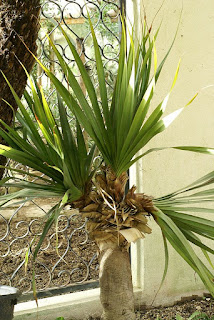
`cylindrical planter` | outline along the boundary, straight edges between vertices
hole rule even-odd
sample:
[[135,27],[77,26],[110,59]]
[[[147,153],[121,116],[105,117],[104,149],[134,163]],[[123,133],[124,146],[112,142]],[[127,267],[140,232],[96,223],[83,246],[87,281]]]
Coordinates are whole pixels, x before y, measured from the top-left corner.
[[1,286],[0,284],[0,320],[12,320],[13,318],[14,305],[17,303],[17,299],[20,294],[21,294],[19,290],[13,287],[7,286]]

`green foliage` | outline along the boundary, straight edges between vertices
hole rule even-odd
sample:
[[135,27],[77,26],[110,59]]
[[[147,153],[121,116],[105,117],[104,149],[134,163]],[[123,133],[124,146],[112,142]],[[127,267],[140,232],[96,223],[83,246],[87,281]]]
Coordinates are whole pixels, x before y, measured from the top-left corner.
[[[204,244],[202,238],[206,238],[214,240],[214,221],[193,215],[199,213],[203,214],[207,213],[213,216],[214,210],[206,207],[206,204],[214,201],[214,188],[206,188],[214,183],[214,172],[211,172],[193,183],[184,188],[165,196],[153,200],[157,210],[153,212],[153,216],[160,227],[164,236],[174,248],[198,274],[209,291],[214,295],[214,279],[213,274],[203,262],[199,258],[190,244],[193,244],[201,249],[212,270],[214,267],[208,254],[209,253],[214,254],[214,250],[209,246]],[[166,255],[165,253],[166,260],[164,278],[168,267],[168,258],[167,242],[164,240],[165,249]],[[195,192],[198,188],[200,191]]]
[[[26,202],[34,198],[42,198],[55,197],[59,199],[57,205],[50,209],[47,215],[47,219],[41,236],[34,253],[34,260],[48,231],[57,218],[64,207],[83,196],[93,175],[92,165],[95,148],[94,144],[88,152],[85,142],[82,129],[76,120],[76,133],[72,132],[67,116],[66,109],[59,95],[57,109],[58,107],[59,120],[55,119],[45,97],[42,89],[38,87],[37,83],[32,81],[28,75],[32,92],[32,96],[25,92],[25,98],[29,108],[29,112],[26,111],[25,107],[7,80],[6,80],[19,107],[19,111],[15,114],[17,119],[25,130],[25,139],[23,139],[23,133],[11,128],[1,120],[2,127],[0,130],[1,135],[10,147],[4,145],[0,145],[0,154],[31,168],[32,171],[15,169],[10,167],[10,170],[24,177],[14,181],[11,176],[1,180],[0,186],[7,187],[14,187],[20,189],[18,191],[0,196],[0,205],[5,207],[11,200],[18,199],[17,202]],[[38,179],[34,181],[30,178],[38,178],[38,176],[35,171],[39,171],[42,176]],[[25,260],[27,264],[28,256]]]
[[[176,82],[179,70],[179,63],[175,74],[171,88],[166,96],[149,115],[151,104],[156,84],[163,66],[175,39],[158,67],[155,46],[155,41],[158,35],[158,30],[152,40],[145,23],[142,41],[135,46],[133,36],[129,34],[129,46],[127,50],[126,31],[122,22],[122,34],[120,50],[118,73],[111,103],[109,104],[106,85],[104,68],[96,36],[92,25],[89,19],[93,41],[100,95],[100,103],[93,84],[80,58],[68,36],[62,28],[62,32],[69,46],[80,72],[89,96],[90,103],[86,99],[73,73],[50,39],[50,43],[67,78],[68,83],[72,89],[72,93],[56,78],[54,74],[38,61],[55,86],[59,94],[98,147],[106,164],[110,166],[118,176],[140,158],[154,151],[167,149],[162,147],[145,151],[142,155],[135,157],[136,153],[146,146],[153,137],[165,130],[184,109],[184,106],[163,118],[170,94]],[[167,240],[175,249],[199,275],[207,288],[214,296],[213,274],[199,258],[190,244],[193,243],[201,248],[207,260],[211,263],[208,253],[214,253],[212,249],[202,243],[194,233],[213,239],[213,229],[214,225],[213,221],[182,214],[182,208],[188,209],[188,204],[197,200],[207,202],[207,197],[213,202],[212,188],[209,192],[203,190],[204,187],[210,185],[214,180],[208,175],[185,189],[154,201],[157,210],[153,212],[153,217],[160,227],[163,234],[166,261],[163,279],[164,280],[168,267],[168,255]],[[214,150],[210,148],[186,146],[173,147],[174,149],[210,154],[214,154]],[[180,193],[202,187],[201,193],[184,198],[174,199]],[[179,201],[184,204],[180,210],[173,208]],[[151,75],[153,53],[154,51],[154,74]],[[188,102],[186,107],[194,100],[195,96]],[[162,205],[168,205],[168,209]],[[203,213],[207,210],[202,208]]]
[[[89,153],[85,144],[82,130],[78,122],[76,122],[77,136],[75,137],[70,127],[67,117],[66,110],[59,95],[58,98],[58,112],[60,116],[59,124],[54,117],[42,90],[29,77],[32,93],[32,97],[25,91],[25,98],[28,104],[32,116],[27,113],[24,106],[12,88],[8,83],[19,107],[19,111],[16,115],[18,120],[26,130],[26,140],[17,132],[14,129],[10,128],[2,121],[1,122],[5,129],[1,129],[1,134],[11,147],[1,146],[1,154],[9,157],[45,174],[46,178],[41,178],[46,182],[45,187],[36,183],[26,182],[21,182],[16,185],[22,189],[33,189],[42,190],[46,196],[44,190],[46,188],[51,192],[50,196],[68,194],[68,198],[67,202],[71,202],[79,198],[84,192],[87,185],[92,175],[91,166],[93,158],[95,146],[92,147]],[[39,128],[39,131],[35,125],[35,121]],[[8,187],[13,185],[7,183]]]
[[[135,157],[137,152],[147,145],[152,138],[166,129],[184,109],[183,107],[164,117],[164,115],[169,97],[177,79],[179,68],[179,63],[172,82],[172,86],[165,98],[151,111],[151,102],[154,95],[154,90],[163,66],[172,46],[172,44],[158,67],[155,46],[158,31],[152,39],[149,31],[144,24],[142,41],[134,45],[133,35],[129,34],[129,45],[127,50],[126,30],[123,23],[117,79],[113,91],[113,96],[110,103],[106,85],[104,65],[100,53],[98,42],[92,25],[89,19],[93,42],[98,81],[99,95],[80,57],[68,35],[61,29],[78,67],[87,91],[88,100],[85,96],[71,69],[50,39],[50,44],[66,77],[67,85],[63,84],[40,60],[36,59],[58,91],[58,109],[60,116],[60,123],[56,121],[42,90],[29,78],[32,91],[32,97],[26,93],[25,97],[33,116],[28,115],[22,103],[10,86],[20,110],[16,117],[26,129],[27,140],[23,140],[19,133],[12,129],[2,122],[5,129],[0,129],[0,134],[7,142],[10,147],[0,145],[0,154],[9,157],[43,173],[45,184],[22,181],[14,184],[22,190],[15,193],[1,197],[2,205],[13,199],[20,197],[32,198],[38,196],[56,196],[61,197],[58,205],[50,210],[48,218],[40,241],[40,245],[55,218],[66,204],[78,199],[85,194],[87,187],[91,180],[94,172],[91,167],[96,144],[106,164],[119,176],[140,158],[154,151],[167,149],[162,147],[147,150],[139,156]],[[163,234],[166,261],[163,279],[165,278],[168,266],[168,242],[198,274],[209,291],[214,297],[214,275],[210,270],[214,268],[208,253],[214,254],[214,250],[203,242],[199,236],[214,240],[214,222],[205,218],[195,217],[195,213],[206,213],[213,215],[214,209],[206,209],[205,203],[214,203],[214,188],[207,189],[214,181],[213,171],[185,188],[154,200],[155,210],[151,213],[154,219],[160,227]],[[213,148],[186,146],[173,147],[175,149],[214,155]],[[77,119],[76,130],[76,136],[72,133],[68,120],[65,107],[63,101]],[[83,128],[88,133],[94,142],[94,146],[88,151],[84,141]],[[197,255],[192,244],[200,248],[203,252],[211,268],[208,268]],[[15,186],[6,179],[2,181],[2,186]],[[34,121],[39,125],[39,133],[35,126]],[[150,73],[154,62],[154,74]],[[194,97],[186,106],[193,102]]]
[[[139,157],[133,159],[137,152],[143,148],[154,136],[166,129],[183,110],[185,108],[181,108],[169,115],[161,119],[165,111],[169,96],[175,84],[178,75],[179,65],[176,71],[170,92],[166,96],[158,105],[153,112],[149,115],[149,110],[154,92],[155,86],[167,56],[168,56],[170,49],[158,67],[157,68],[155,59],[155,73],[151,76],[152,55],[155,47],[155,42],[158,32],[152,40],[150,34],[145,25],[142,43],[138,43],[137,49],[135,49],[133,37],[130,35],[130,45],[127,50],[127,45],[125,28],[123,25],[120,51],[118,73],[113,92],[113,96],[110,106],[106,87],[104,66],[102,61],[98,44],[92,24],[91,29],[95,54],[101,104],[100,105],[96,90],[74,46],[65,31],[61,29],[75,60],[80,72],[89,96],[90,104],[86,99],[72,71],[57,49],[50,38],[50,43],[58,59],[62,69],[67,76],[67,80],[73,91],[72,93],[59,81],[53,73],[49,70],[39,61],[41,66],[53,83],[67,105],[97,145],[106,163],[115,171],[118,176],[125,171],[135,162],[141,157],[156,150],[151,149]],[[191,104],[192,100],[187,105]]]
[[[116,61],[119,49],[119,35],[120,31],[118,22],[120,17],[117,3],[106,3],[103,1],[99,1],[99,5],[96,1],[94,5],[90,4],[90,14],[93,25],[96,25],[96,34],[99,39],[99,45],[103,48],[104,60],[106,65],[105,68],[106,80],[109,85],[107,88],[110,93],[111,91],[111,86],[114,82],[116,77],[117,67]],[[49,68],[51,68],[54,73],[63,78],[63,73],[58,63],[55,63],[55,58],[47,36],[48,34],[53,40],[57,39],[56,47],[62,46],[65,50],[67,61],[74,71],[75,65],[75,63],[71,64],[72,56],[70,56],[59,28],[56,20],[60,15],[60,4],[58,5],[42,0],[42,18],[40,22],[39,40],[37,42],[38,50],[38,54],[42,63]],[[93,70],[94,68],[93,57],[92,38],[90,34],[90,25],[88,19],[82,17],[81,23],[73,23],[70,25],[67,19],[70,19],[69,11],[63,10],[63,17],[66,23],[61,25],[67,32],[71,38],[71,41],[75,44],[78,38],[84,38],[84,49],[87,55],[91,60],[87,61],[87,65]],[[38,64],[36,63],[31,74],[36,78],[41,78],[44,93],[47,94],[48,98],[52,107],[52,111],[56,114],[57,110],[54,106],[57,101],[53,86],[47,79]],[[114,10],[117,17],[113,20],[109,17],[108,12]],[[96,72],[91,72],[92,81],[96,84]],[[84,15],[86,12],[86,6],[84,6]],[[99,18],[102,11],[102,20]]]

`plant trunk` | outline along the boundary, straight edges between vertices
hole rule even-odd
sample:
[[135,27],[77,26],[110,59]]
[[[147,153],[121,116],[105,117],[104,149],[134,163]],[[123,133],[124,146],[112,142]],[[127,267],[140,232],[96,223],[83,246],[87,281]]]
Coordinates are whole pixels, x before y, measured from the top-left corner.
[[130,259],[129,254],[124,248],[122,249],[112,242],[107,244],[106,243],[102,249],[100,245],[101,254],[100,255],[100,270],[99,274],[100,288],[100,298],[103,309],[102,320],[135,320],[134,305],[134,298],[132,281],[131,272]]
[[146,216],[150,214],[154,208],[152,198],[146,195],[135,193],[136,187],[133,186],[125,195],[125,188],[128,178],[126,171],[118,177],[110,167],[103,167],[102,172],[96,175],[95,178],[97,191],[92,189],[85,198],[80,199],[73,203],[74,208],[79,208],[83,218],[87,218],[87,230],[91,239],[95,241],[99,248],[100,272],[99,276],[100,284],[100,298],[103,308],[102,320],[135,320],[134,305],[134,297],[131,273],[130,258],[127,252],[131,242],[133,242],[140,238],[144,238],[146,234],[151,233],[151,229],[147,224],[148,221]]
[[[40,0],[0,0],[0,69],[5,75],[15,90],[19,97],[21,97],[24,91],[27,81],[27,77],[23,68],[20,63],[20,60],[26,68],[29,73],[31,71],[34,63],[34,59],[31,53],[26,48],[22,42],[23,41],[30,50],[35,54],[37,49],[36,42],[38,36],[39,24],[38,20],[40,9]],[[3,98],[5,100],[14,108],[15,112],[17,107],[11,92],[2,75],[0,73],[0,81],[1,85],[0,92],[0,118],[10,126],[12,125],[13,119],[13,111],[7,104],[2,101]],[[4,165],[6,161],[2,156],[0,159],[0,164]],[[4,170],[0,168],[0,178],[1,178]],[[0,143],[5,143],[0,137]]]

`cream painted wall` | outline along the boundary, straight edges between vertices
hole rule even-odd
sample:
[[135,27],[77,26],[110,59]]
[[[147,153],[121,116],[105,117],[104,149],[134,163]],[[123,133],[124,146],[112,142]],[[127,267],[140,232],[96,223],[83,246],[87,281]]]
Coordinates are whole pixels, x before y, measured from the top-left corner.
[[[178,80],[169,101],[168,108],[169,113],[184,105],[193,97],[196,92],[200,92],[198,97],[165,132],[157,136],[150,142],[149,147],[188,145],[193,145],[214,147],[214,87],[203,88],[214,84],[214,0],[166,0],[153,25],[155,31],[161,20],[163,21],[156,47],[159,61],[160,61],[172,41],[178,23],[183,1],[183,12],[176,42],[165,66],[158,84],[154,100],[154,107],[166,95],[170,88],[179,59],[181,58],[181,65]],[[139,163],[131,169],[131,184],[137,184],[138,190],[154,196],[163,195],[187,185],[208,172],[214,170],[214,157],[206,155],[202,155],[181,151],[170,150],[153,153],[147,156]],[[144,240],[132,246],[133,285],[143,288],[142,302],[150,305],[160,284],[164,266],[164,257],[163,246],[159,228],[151,221],[153,233]],[[170,250],[170,258],[168,275],[164,284],[156,298],[154,304],[169,304],[184,296],[190,296],[194,294],[202,294],[205,290],[201,280],[177,254]],[[144,1],[148,24],[152,21],[155,14],[162,4],[162,0],[127,0],[127,13],[130,5],[134,4],[135,19],[138,23],[137,29],[139,34],[139,22],[144,13],[142,4]]]

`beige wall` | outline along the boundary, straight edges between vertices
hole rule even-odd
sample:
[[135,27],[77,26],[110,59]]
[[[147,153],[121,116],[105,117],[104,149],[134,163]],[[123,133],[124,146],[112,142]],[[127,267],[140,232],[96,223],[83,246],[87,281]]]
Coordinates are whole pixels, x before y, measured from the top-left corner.
[[[185,110],[165,132],[154,138],[148,146],[151,147],[185,145],[194,145],[214,147],[214,87],[201,90],[203,88],[214,84],[214,0],[183,0],[183,12],[176,42],[169,57],[158,83],[154,100],[154,105],[158,103],[170,89],[179,58],[182,59],[178,80],[169,101],[168,108],[169,113],[186,104],[196,92],[200,91],[199,95],[192,105]],[[195,154],[182,151],[171,150],[154,153],[147,156],[136,166],[131,171],[131,183],[136,183],[139,191],[143,191],[150,195],[159,196],[180,188],[192,182],[201,176],[214,169],[214,160],[213,156]],[[135,286],[143,287],[142,303],[150,304],[161,281],[164,264],[164,256],[161,236],[158,228],[152,223],[153,231],[152,235],[147,236],[146,240],[133,246],[133,278]],[[194,293],[200,293],[204,292],[204,287],[197,275],[193,273],[189,266],[174,252],[170,251],[169,271],[164,285],[155,300],[155,304],[170,303],[182,296],[189,296]],[[158,56],[160,61],[172,41],[179,19],[182,6],[182,0],[166,0],[154,23],[153,30],[157,27],[163,18],[162,26],[156,46]],[[144,0],[148,23],[150,23],[161,4],[163,0]],[[142,1],[135,0],[135,15],[140,13],[139,5]],[[127,6],[131,5],[131,0],[127,2]],[[134,21],[141,21],[137,16]]]

